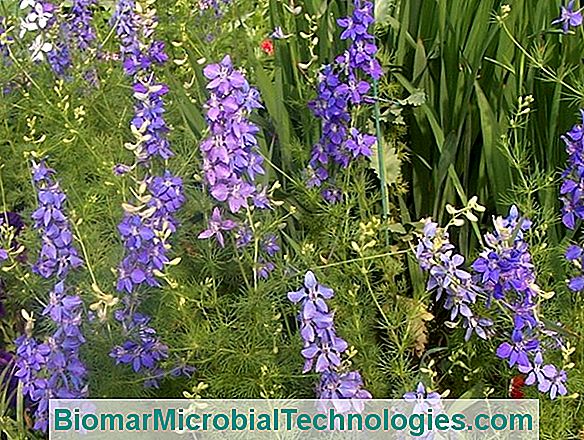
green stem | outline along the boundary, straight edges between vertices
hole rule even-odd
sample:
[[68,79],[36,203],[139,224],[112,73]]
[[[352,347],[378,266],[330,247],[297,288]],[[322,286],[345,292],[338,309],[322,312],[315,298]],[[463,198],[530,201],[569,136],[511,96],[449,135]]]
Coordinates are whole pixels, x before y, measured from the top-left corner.
[[[380,118],[380,106],[378,98],[378,82],[375,78],[373,82],[373,90],[375,103],[374,107],[375,125],[377,141],[377,153],[379,168],[379,175],[381,187],[383,218],[384,222],[387,222],[389,214],[387,188],[385,172],[384,154]],[[386,245],[389,245],[389,234],[386,228],[385,231]]]

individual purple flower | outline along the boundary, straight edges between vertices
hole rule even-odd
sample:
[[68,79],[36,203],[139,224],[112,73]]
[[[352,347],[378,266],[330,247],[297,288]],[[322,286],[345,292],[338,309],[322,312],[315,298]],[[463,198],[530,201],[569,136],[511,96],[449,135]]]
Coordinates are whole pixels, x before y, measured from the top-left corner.
[[265,252],[268,256],[273,257],[280,251],[280,246],[276,235],[272,234],[267,234],[263,239],[261,245],[262,251]]
[[565,396],[567,393],[566,383],[567,379],[567,373],[563,370],[558,370],[555,366],[551,365],[546,365],[543,369],[544,374],[548,380],[542,385],[542,392],[549,392],[551,399],[555,399],[558,395]]
[[301,313],[304,318],[312,318],[318,313],[328,313],[328,306],[325,300],[331,299],[334,295],[334,291],[329,287],[322,285],[318,283],[314,274],[312,271],[308,271],[305,275],[304,280],[304,286],[297,291],[289,292],[287,296],[290,301],[294,303],[301,303],[302,307],[302,311]]
[[321,191],[321,194],[324,200],[331,204],[334,204],[342,201],[343,197],[341,189],[336,187],[331,186],[326,188]]
[[270,35],[270,39],[271,38],[278,40],[282,39],[286,39],[290,37],[290,35],[286,35],[283,30],[281,26],[276,26]]
[[521,332],[515,329],[512,334],[512,342],[503,342],[497,349],[497,356],[503,359],[508,359],[510,368],[516,365],[524,367],[530,365],[530,359],[529,361],[530,352],[536,352],[540,347],[539,341],[535,339],[530,339],[526,340]]
[[436,392],[428,392],[422,382],[419,382],[415,391],[404,393],[403,398],[406,402],[415,404],[413,411],[413,413],[427,413],[430,408],[440,411],[442,408],[442,398],[440,394]]
[[526,365],[519,365],[518,368],[520,372],[526,375],[525,383],[527,386],[537,384],[539,391],[543,392],[547,392],[550,386],[549,383],[550,381],[544,372],[546,370],[550,370],[549,366],[544,367],[543,362],[543,357],[541,352],[537,352],[537,353],[534,357],[533,362]]
[[260,278],[265,280],[269,278],[270,274],[274,271],[276,267],[274,263],[273,262],[265,261],[262,258],[258,263],[257,273]]
[[208,224],[208,228],[199,234],[198,237],[200,239],[205,239],[215,237],[220,246],[224,247],[225,244],[223,234],[224,231],[229,231],[235,228],[237,225],[233,220],[227,219],[223,219],[221,212],[219,208],[215,207],[213,210],[213,212]]
[[554,20],[551,24],[562,24],[562,28],[564,33],[568,33],[571,27],[577,27],[582,25],[583,18],[580,10],[574,11],[574,0],[570,0],[567,6],[561,6],[561,13],[560,17]]

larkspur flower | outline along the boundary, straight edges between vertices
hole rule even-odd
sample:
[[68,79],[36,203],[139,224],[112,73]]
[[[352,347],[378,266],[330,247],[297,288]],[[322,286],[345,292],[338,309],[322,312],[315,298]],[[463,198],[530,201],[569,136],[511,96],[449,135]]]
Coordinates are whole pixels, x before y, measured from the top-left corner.
[[235,228],[237,225],[233,220],[223,219],[220,209],[217,207],[215,207],[212,215],[209,221],[208,228],[199,234],[198,239],[205,239],[215,237],[220,246],[224,247],[225,244],[223,235],[223,231],[229,231]]
[[[435,417],[444,412],[442,397],[439,393],[434,391],[432,392],[428,391],[423,383],[419,382],[415,391],[410,392],[406,392],[403,396],[404,401],[413,406],[411,414],[425,415],[430,413]],[[436,437],[436,431],[430,427],[430,429],[421,434],[419,438],[426,440],[434,440]]]
[[[168,357],[168,347],[161,342],[157,336],[156,331],[148,325],[151,319],[147,316],[139,313],[129,313],[128,308],[116,311],[115,317],[123,326],[126,334],[134,336],[134,338],[129,338],[122,344],[115,347],[110,354],[117,364],[129,364],[136,373],[142,370],[153,372],[158,370],[157,364]],[[149,386],[157,386],[157,381],[150,381]]]
[[565,396],[567,393],[567,389],[565,384],[567,380],[567,373],[563,370],[558,370],[555,366],[551,365],[546,365],[543,370],[545,375],[548,380],[544,383],[542,391],[545,392],[549,392],[551,399],[555,399],[558,395]]
[[425,385],[421,382],[419,382],[415,391],[404,393],[403,398],[406,402],[415,404],[413,411],[413,413],[427,413],[429,409],[440,410],[442,407],[441,395],[435,391],[431,392],[427,391]]
[[[471,266],[472,272],[463,269],[464,258],[455,252],[454,246],[450,243],[448,233],[430,220],[426,220],[416,248],[416,256],[421,269],[429,273],[427,289],[437,291],[437,299],[445,296],[444,307],[451,311],[450,320],[462,315],[466,330],[465,339],[469,340],[473,333],[485,340],[493,335],[493,320],[477,315],[475,309],[480,298],[489,309],[495,304],[507,310],[511,318],[508,340],[500,343],[496,351],[497,357],[507,360],[510,367],[514,367],[527,374],[533,372],[527,385],[537,383],[540,390],[545,389],[554,399],[558,391],[552,394],[544,375],[539,373],[542,368],[544,350],[563,348],[563,342],[560,335],[546,327],[535,312],[543,292],[537,283],[535,271],[525,234],[531,227],[531,222],[520,214],[516,206],[512,206],[507,217],[494,218],[494,231],[484,235],[485,248]],[[568,249],[568,256],[573,260],[581,259],[582,251],[575,246]]]
[[54,171],[46,166],[43,162],[33,163],[33,179],[37,187],[38,195],[38,208],[33,212],[32,217],[35,222],[34,227],[39,229],[43,240],[40,255],[33,268],[35,272],[45,278],[49,278],[53,276],[64,277],[70,268],[77,268],[83,264],[73,243],[73,234],[68,220],[64,212],[66,197],[59,185],[54,179]]
[[560,17],[554,20],[551,24],[562,24],[562,28],[564,33],[568,33],[571,27],[577,27],[582,25],[583,19],[582,15],[580,10],[575,11],[574,6],[575,0],[570,0],[567,5],[561,7],[561,13]]
[[[562,221],[565,226],[570,229],[575,229],[577,220],[584,219],[584,129],[582,124],[576,124],[566,135],[562,136],[568,155],[568,164],[562,175],[563,181],[560,190],[560,198],[563,203],[562,214]],[[584,120],[584,110],[581,110],[582,119]]]
[[270,37],[277,40],[286,39],[290,37],[292,35],[289,35],[285,34],[281,26],[276,26],[273,31],[270,35]]
[[204,75],[209,81],[207,88],[211,95],[206,105],[210,136],[201,143],[201,151],[203,155],[203,169],[207,187],[215,200],[227,204],[231,212],[235,213],[248,206],[260,190],[255,184],[255,176],[264,174],[263,159],[259,153],[256,135],[259,131],[258,127],[248,120],[251,111],[262,107],[258,92],[250,86],[242,73],[233,67],[230,57],[226,56],[220,63],[207,65],[204,70]]
[[39,1],[35,0],[23,0],[20,4],[20,9],[26,12],[25,18],[21,18],[20,25],[20,32],[19,37],[22,39],[28,32],[34,35],[31,42],[27,43],[32,62],[43,62],[46,57],[49,61],[53,70],[59,74],[62,69],[68,66],[68,51],[62,47],[64,43],[60,42],[56,46],[51,40],[55,37],[50,35],[52,28],[56,27],[58,8],[51,2],[44,0]]
[[300,333],[304,343],[301,353],[305,360],[303,372],[307,373],[313,369],[321,375],[321,381],[317,390],[317,396],[321,399],[371,399],[370,393],[363,388],[363,382],[359,373],[354,371],[350,372],[343,371],[341,356],[348,348],[348,343],[337,335],[334,323],[333,314],[329,309],[325,300],[331,299],[334,295],[334,291],[330,288],[319,283],[311,270],[305,274],[303,286],[299,290],[288,293],[288,299],[292,302],[301,305],[301,311],[299,315],[300,327]]
[[[333,166],[348,167],[350,162],[361,157],[371,157],[376,138],[361,132],[351,124],[351,116],[352,108],[363,103],[370,88],[369,80],[379,79],[382,73],[381,68],[375,57],[377,50],[374,37],[369,33],[368,28],[373,22],[372,2],[355,0],[352,16],[337,20],[338,25],[344,29],[340,38],[351,42],[346,52],[336,58],[334,63],[323,67],[318,78],[318,97],[308,105],[316,116],[321,119],[322,133],[319,142],[313,147],[308,169],[309,178],[307,182],[309,186],[319,186],[331,176]],[[363,75],[367,80],[361,79]]]
[[54,178],[55,171],[47,167],[44,162],[37,163],[33,162],[33,178],[38,194],[38,207],[32,214],[35,228],[39,230],[43,244],[39,258],[33,269],[44,278],[52,278],[56,280],[53,288],[49,294],[49,300],[41,315],[50,319],[55,330],[42,344],[38,342],[32,337],[33,319],[28,317],[25,333],[16,339],[16,377],[23,383],[23,392],[35,406],[35,429],[46,431],[48,423],[48,403],[50,398],[82,398],[87,396],[87,370],[80,356],[80,348],[86,341],[81,331],[83,304],[80,296],[67,293],[65,281],[69,271],[83,264],[73,243],[73,235],[65,211],[66,196]]
[[63,23],[59,28],[59,37],[57,42],[51,45],[51,49],[47,54],[47,60],[51,68],[56,75],[61,77],[65,77],[72,66],[73,62],[68,42],[69,38],[69,29],[67,24]]
[[364,387],[363,379],[358,371],[351,371],[344,373],[340,373],[333,371],[326,371],[321,376],[316,392],[317,398],[323,400],[334,400],[333,404],[337,412],[343,413],[353,409],[360,413],[363,409],[365,405],[361,402],[357,403],[356,401],[372,399],[372,395]]
[[482,288],[473,282],[471,274],[463,266],[465,261],[463,256],[454,252],[454,246],[450,243],[448,232],[441,229],[430,219],[426,219],[423,231],[418,241],[416,249],[416,257],[421,269],[429,273],[427,287],[428,291],[436,291],[436,300],[443,300],[443,307],[450,311],[450,320],[454,322],[457,318],[462,317],[466,329],[473,329],[479,334],[483,334],[482,330],[477,330],[477,326],[482,323],[481,327],[488,326],[488,319],[476,316],[472,309]]
[[[162,175],[149,175],[152,163],[156,159],[165,161],[174,156],[167,135],[170,130],[164,118],[165,110],[164,96],[168,93],[168,86],[156,80],[154,68],[165,63],[168,59],[163,42],[153,37],[158,21],[152,3],[138,0],[118,0],[112,22],[120,43],[120,56],[124,72],[133,81],[134,113],[130,128],[136,140],[125,145],[135,156],[133,165],[118,164],[114,169],[114,174],[121,175],[144,170],[146,175],[138,181],[135,204],[124,204],[125,214],[118,228],[124,244],[125,254],[118,268],[117,291],[126,293],[122,301],[123,308],[116,311],[115,317],[122,325],[126,340],[113,348],[110,354],[117,364],[130,364],[136,373],[144,373],[147,377],[143,385],[156,388],[160,379],[165,375],[159,364],[168,357],[167,348],[160,340],[154,328],[149,325],[150,318],[136,311],[140,303],[138,288],[145,284],[151,287],[159,286],[157,275],[164,272],[168,265],[176,264],[176,260],[170,260],[171,238],[178,226],[175,216],[184,203],[182,179],[165,170]],[[83,3],[88,8],[91,3]]]
[[93,11],[93,7],[97,4],[97,0],[73,0],[72,6],[70,12],[69,24],[71,33],[75,38],[77,47],[81,50],[87,50],[92,44],[96,38],[96,34],[92,25]]
[[[202,168],[205,186],[211,196],[219,206],[214,207],[207,229],[200,233],[198,238],[203,239],[215,237],[221,248],[225,246],[224,233],[232,231],[235,236],[237,249],[242,249],[255,240],[259,243],[260,253],[257,257],[254,269],[257,278],[266,279],[275,268],[275,264],[271,260],[280,249],[277,238],[272,232],[266,232],[262,238],[248,223],[249,219],[239,220],[236,214],[249,209],[271,209],[272,205],[267,188],[257,183],[256,179],[265,173],[263,164],[264,160],[259,151],[257,136],[259,128],[249,120],[251,113],[262,106],[258,91],[249,85],[242,71],[235,69],[229,56],[225,56],[219,63],[209,64],[202,71],[208,82],[209,99],[205,105],[209,136],[201,142],[200,149],[203,159]],[[223,206],[228,210],[228,214],[223,214]],[[225,215],[233,217],[223,219]]]

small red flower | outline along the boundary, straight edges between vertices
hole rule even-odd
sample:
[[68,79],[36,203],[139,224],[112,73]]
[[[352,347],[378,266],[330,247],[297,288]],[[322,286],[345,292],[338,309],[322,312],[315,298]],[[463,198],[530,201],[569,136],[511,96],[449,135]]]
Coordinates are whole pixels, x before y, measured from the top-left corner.
[[269,56],[273,56],[275,51],[273,42],[271,39],[267,38],[261,42],[260,47],[264,53],[265,53]]
[[521,375],[515,375],[511,380],[509,388],[509,397],[516,399],[524,399],[525,395],[523,388],[525,384],[525,378]]

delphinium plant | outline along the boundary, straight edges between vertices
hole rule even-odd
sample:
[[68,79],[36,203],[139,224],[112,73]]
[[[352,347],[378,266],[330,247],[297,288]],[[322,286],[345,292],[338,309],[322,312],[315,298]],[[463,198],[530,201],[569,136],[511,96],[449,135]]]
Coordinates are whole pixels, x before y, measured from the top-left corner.
[[464,268],[465,257],[457,253],[449,238],[448,229],[463,223],[463,216],[475,222],[477,218],[472,210],[485,210],[472,199],[468,207],[461,210],[449,209],[454,218],[443,230],[430,220],[425,221],[424,231],[417,246],[416,253],[421,268],[429,273],[428,289],[436,292],[436,299],[449,311],[448,322],[453,328],[462,325],[465,329],[465,340],[469,340],[473,334],[484,340],[499,339],[495,354],[526,376],[525,385],[536,385],[540,392],[549,394],[550,398],[567,395],[567,374],[563,364],[556,365],[554,361],[561,357],[554,353],[566,352],[568,346],[555,325],[550,327],[543,318],[542,302],[552,297],[538,285],[534,266],[527,241],[524,236],[531,227],[531,221],[520,216],[516,207],[512,207],[507,217],[494,218],[494,231],[484,235],[484,249],[468,268]]
[[34,429],[46,431],[48,427],[48,407],[50,398],[77,398],[87,396],[87,370],[78,352],[85,339],[80,328],[83,320],[82,301],[66,283],[69,270],[79,268],[83,263],[73,242],[73,234],[66,212],[66,198],[54,176],[54,172],[42,163],[33,163],[33,177],[38,193],[38,209],[33,213],[34,227],[39,231],[42,241],[42,247],[38,258],[33,267],[34,272],[53,283],[48,298],[43,300],[46,304],[42,312],[43,318],[52,320],[54,331],[46,340],[39,341],[34,335],[34,316],[23,309],[22,313],[26,323],[24,333],[16,339],[16,375],[23,387],[23,393],[34,409]]
[[[322,120],[322,132],[320,140],[313,148],[308,170],[308,185],[319,187],[330,178],[335,166],[347,168],[350,162],[361,157],[370,158],[373,154],[372,147],[376,141],[375,136],[360,131],[359,125],[355,123],[356,109],[361,105],[372,101],[367,96],[371,89],[371,81],[380,79],[382,70],[375,56],[377,50],[373,35],[368,32],[373,22],[373,3],[359,0],[354,3],[351,16],[339,19],[338,24],[343,30],[339,39],[350,41],[348,49],[342,54],[336,57],[333,63],[323,66],[318,78],[318,98],[311,102],[310,106],[316,117]],[[339,191],[335,190],[333,182],[333,188],[324,188],[323,195],[330,202],[338,201]]]
[[326,286],[319,284],[313,272],[309,271],[305,274],[304,285],[299,290],[288,293],[288,299],[294,303],[299,303],[301,308],[298,318],[304,347],[301,353],[305,360],[303,371],[305,373],[313,370],[321,375],[317,390],[317,397],[321,399],[371,399],[371,394],[364,388],[362,377],[358,371],[350,371],[341,357],[347,350],[349,346],[347,342],[337,334],[334,323],[334,312],[330,310],[326,300],[332,298],[334,294],[333,290]]
[[119,321],[127,340],[113,348],[110,356],[118,363],[131,365],[135,372],[142,371],[146,376],[145,386],[158,386],[158,379],[164,375],[159,363],[168,357],[168,347],[160,341],[155,330],[149,324],[151,318],[138,310],[140,303],[139,290],[141,286],[157,287],[161,284],[156,277],[164,277],[165,268],[179,262],[170,258],[171,237],[178,226],[175,215],[184,203],[181,178],[174,176],[168,168],[161,174],[152,171],[156,159],[166,161],[173,155],[167,135],[169,128],[165,120],[164,96],[168,90],[167,85],[157,80],[155,67],[167,61],[163,42],[153,38],[157,22],[156,11],[150,2],[144,3],[122,0],[117,3],[112,21],[120,41],[121,60],[125,74],[131,78],[135,102],[133,118],[130,127],[135,138],[134,142],[125,145],[134,155],[134,162],[130,165],[120,164],[115,167],[115,174],[124,175],[131,173],[137,187],[134,200],[124,204],[124,216],[118,228],[125,247],[125,255],[118,269],[117,291],[124,294],[122,301],[123,308],[115,312],[115,318]]

